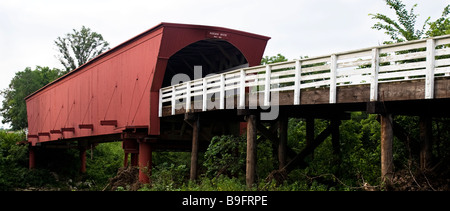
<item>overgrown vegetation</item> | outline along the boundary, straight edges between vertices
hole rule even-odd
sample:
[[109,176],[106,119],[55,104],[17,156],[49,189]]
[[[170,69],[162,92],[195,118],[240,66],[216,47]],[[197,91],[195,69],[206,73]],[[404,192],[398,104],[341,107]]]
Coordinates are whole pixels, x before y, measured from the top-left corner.
[[0,190],[98,190],[102,190],[109,181],[116,173],[118,168],[123,164],[123,152],[120,142],[103,143],[88,151],[87,154],[87,172],[84,174],[79,173],[79,153],[78,149],[40,149],[36,150],[38,160],[36,169],[28,170],[28,145],[17,144],[25,139],[25,134],[23,131],[15,132],[0,130]]
[[[361,112],[353,112],[350,120],[342,121],[340,128],[340,154],[334,154],[331,139],[327,138],[306,161],[309,165],[305,168],[300,168],[291,172],[283,184],[277,186],[275,181],[265,181],[271,170],[278,168],[278,160],[271,141],[265,140],[258,143],[257,154],[257,184],[250,189],[245,186],[246,140],[245,135],[240,137],[226,136],[214,137],[207,150],[203,155],[201,174],[200,178],[195,182],[189,181],[189,168],[186,160],[187,156],[180,156],[180,159],[174,159],[178,153],[165,153],[171,163],[162,163],[154,168],[152,177],[153,181],[151,186],[146,186],[140,190],[356,190],[364,188],[365,183],[375,186],[380,185],[379,180],[380,173],[379,124],[375,115],[367,115]],[[305,132],[306,122],[302,119],[290,119],[288,133],[288,146],[297,153],[301,151],[305,145]],[[316,135],[328,126],[329,121],[323,120],[315,120]],[[158,154],[160,160],[162,155]]]
[[[207,150],[199,155],[199,178],[195,181],[189,181],[190,152],[153,152],[152,184],[142,186],[140,190],[163,191],[194,190],[282,190],[365,190],[369,189],[384,190],[380,180],[380,126],[376,115],[369,115],[362,112],[352,112],[351,119],[342,121],[340,127],[340,136],[339,153],[334,152],[330,136],[315,149],[314,153],[305,159],[307,166],[293,170],[282,184],[277,185],[275,180],[266,180],[271,171],[278,168],[277,156],[271,141],[267,140],[258,141],[257,182],[251,189],[247,188],[245,183],[246,137],[222,136],[214,137]],[[36,170],[28,170],[28,146],[15,144],[25,139],[24,132],[9,132],[2,130],[0,134],[0,190],[103,190],[117,171],[123,164],[123,152],[120,142],[102,143],[87,150],[87,173],[79,174],[79,152],[77,148],[67,149],[41,149],[37,151],[39,159]],[[440,118],[433,119],[433,129],[435,140],[433,151],[433,164],[440,173],[432,175],[424,174],[419,170],[419,156],[418,149],[419,141],[418,118],[398,116],[394,119],[408,132],[410,142],[406,143],[396,138],[394,140],[394,159],[396,171],[401,173],[396,178],[399,187],[408,190],[415,188],[421,190],[426,187],[444,188],[449,171],[442,167],[448,163],[450,144],[448,140],[450,129],[448,119]],[[305,147],[306,120],[291,118],[288,125],[288,147],[297,153]],[[331,123],[327,120],[315,119],[316,136]],[[127,184],[114,190],[130,190],[131,184]],[[401,182],[402,173],[410,178],[410,182]]]

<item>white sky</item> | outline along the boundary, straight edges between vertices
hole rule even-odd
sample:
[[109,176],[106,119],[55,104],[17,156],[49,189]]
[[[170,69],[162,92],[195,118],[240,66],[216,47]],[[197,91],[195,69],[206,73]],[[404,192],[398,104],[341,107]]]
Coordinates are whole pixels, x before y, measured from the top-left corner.
[[[370,28],[376,21],[369,18],[368,13],[382,13],[394,18],[394,13],[385,4],[383,0],[259,0],[161,0],[157,1],[145,0],[79,0],[75,1],[55,0],[0,0],[0,90],[6,89],[17,71],[23,71],[26,67],[45,66],[63,68],[55,56],[57,52],[53,42],[58,36],[62,36],[84,25],[101,34],[113,47],[162,22],[166,22],[220,26],[272,37],[269,41],[264,55],[271,56],[281,53],[291,60],[300,56],[316,56],[378,45],[389,38],[381,32]],[[432,21],[440,17],[444,7],[450,4],[450,0],[403,0],[408,9],[414,4],[419,4],[414,11],[419,14],[417,28],[421,27],[425,19],[430,16]]]

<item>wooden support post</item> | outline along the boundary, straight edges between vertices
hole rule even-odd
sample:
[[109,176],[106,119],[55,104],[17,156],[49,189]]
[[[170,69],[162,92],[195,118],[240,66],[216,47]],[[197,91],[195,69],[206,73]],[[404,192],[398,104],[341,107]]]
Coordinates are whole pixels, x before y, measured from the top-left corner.
[[381,117],[381,175],[382,181],[386,183],[386,184],[390,184],[392,179],[393,173],[393,153],[392,149],[393,137],[393,123],[392,114],[382,114]]
[[193,129],[192,136],[192,144],[191,161],[190,176],[190,180],[194,181],[195,180],[197,179],[197,171],[198,157],[199,137],[199,120],[198,115],[197,117],[193,123],[192,125]]
[[146,184],[150,183],[150,179],[149,176],[151,175],[152,157],[152,149],[150,143],[143,141],[145,140],[140,140],[139,143],[139,181],[142,183]]
[[86,171],[86,147],[80,147],[79,150],[80,150],[79,153],[81,165],[80,167],[80,171],[81,173],[85,173]]
[[420,143],[421,141],[420,150],[420,166],[421,170],[425,170],[430,168],[431,161],[432,157],[432,120],[430,116],[420,116],[419,126],[420,128]]
[[29,168],[30,170],[35,168],[35,148],[30,146],[29,149]]
[[285,115],[281,115],[279,119],[279,134],[278,153],[279,169],[282,169],[286,164],[286,156],[287,149],[288,129],[288,117]]
[[248,115],[247,118],[247,148],[246,169],[246,183],[249,188],[253,185],[255,181],[256,167],[256,138],[257,140],[256,131],[257,133],[256,124],[256,116],[254,115]]

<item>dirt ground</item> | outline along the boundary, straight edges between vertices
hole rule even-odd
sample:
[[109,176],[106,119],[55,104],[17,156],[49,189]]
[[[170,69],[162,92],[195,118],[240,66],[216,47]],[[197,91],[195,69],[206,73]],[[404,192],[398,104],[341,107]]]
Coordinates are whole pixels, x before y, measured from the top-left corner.
[[123,188],[123,190],[137,191],[141,186],[141,184],[138,179],[139,175],[139,171],[137,167],[127,166],[129,167],[123,167],[119,168],[119,169],[116,176],[110,179],[110,182],[108,186],[106,186],[104,190],[116,191],[119,188]]

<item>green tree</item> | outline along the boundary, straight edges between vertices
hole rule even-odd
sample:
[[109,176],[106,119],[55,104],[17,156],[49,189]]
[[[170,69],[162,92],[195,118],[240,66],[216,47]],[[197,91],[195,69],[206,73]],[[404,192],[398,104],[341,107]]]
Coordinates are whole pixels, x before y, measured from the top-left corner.
[[27,127],[27,116],[25,99],[24,98],[60,76],[61,76],[61,72],[59,69],[44,67],[37,66],[33,71],[29,66],[23,71],[17,72],[15,76],[11,81],[7,89],[0,91],[4,98],[0,112],[3,118],[2,123],[11,123],[12,129],[17,130],[23,129]]
[[426,33],[427,36],[431,37],[443,35],[450,34],[450,18],[446,17],[449,15],[450,11],[450,5],[447,5],[444,9],[444,10],[441,17],[435,21],[430,23],[429,24],[430,27]]
[[[447,17],[450,9],[450,5],[446,6],[440,18],[439,18],[433,22],[430,22],[430,17],[427,18],[424,23],[420,29],[416,29],[416,22],[419,15],[414,13],[414,8],[417,7],[417,3],[413,5],[410,10],[407,10],[401,0],[385,0],[388,6],[395,11],[397,20],[391,18],[386,15],[378,13],[374,14],[369,14],[372,18],[380,21],[373,25],[372,28],[379,30],[384,30],[385,34],[389,35],[393,42],[401,42],[420,39],[424,38],[424,35],[430,37],[443,35],[450,34],[450,19]],[[426,29],[428,25],[430,27]],[[390,43],[389,41],[384,43]]]
[[103,39],[102,35],[96,32],[91,31],[91,29],[84,26],[83,25],[80,31],[73,29],[73,32],[65,35],[65,37],[58,37],[54,42],[57,47],[60,54],[56,56],[60,62],[65,68],[67,72],[71,71],[75,69],[109,49],[109,43]]
[[279,62],[287,61],[288,59],[284,56],[280,54],[275,55],[277,56],[270,56],[272,57],[267,56],[263,57],[261,61],[261,65],[269,64]]
[[421,29],[416,29],[415,27],[418,15],[414,13],[414,8],[418,6],[415,3],[408,12],[401,0],[385,0],[387,5],[392,9],[395,10],[397,20],[392,19],[386,15],[378,13],[374,14],[368,14],[374,19],[381,21],[373,25],[373,29],[381,30],[385,30],[385,34],[389,35],[392,40],[396,42],[403,42],[405,41],[421,39],[425,31],[427,24],[430,19],[430,17],[427,18],[423,25]]

